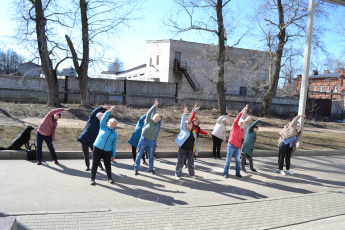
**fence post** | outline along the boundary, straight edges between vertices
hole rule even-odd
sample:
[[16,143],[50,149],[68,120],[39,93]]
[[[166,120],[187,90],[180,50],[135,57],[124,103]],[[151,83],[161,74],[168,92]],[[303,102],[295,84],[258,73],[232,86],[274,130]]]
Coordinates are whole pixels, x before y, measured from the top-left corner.
[[177,105],[177,101],[178,91],[178,83],[176,83],[175,86],[175,96],[174,94],[175,100],[174,98],[175,102],[175,105]]
[[65,87],[64,92],[65,90],[64,99],[64,103],[67,103],[68,101],[68,76],[65,76],[65,80],[64,84],[65,82]]
[[124,79],[123,94],[123,105],[126,105],[126,99],[127,89],[126,91],[127,83],[127,79]]

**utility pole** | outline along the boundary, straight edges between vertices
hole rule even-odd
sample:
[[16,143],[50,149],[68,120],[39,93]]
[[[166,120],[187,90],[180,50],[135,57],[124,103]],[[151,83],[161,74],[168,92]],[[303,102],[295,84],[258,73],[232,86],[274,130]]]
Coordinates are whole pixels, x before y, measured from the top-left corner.
[[[313,28],[313,24],[315,8],[315,0],[309,0],[308,10],[307,27],[306,38],[304,54],[303,69],[300,91],[300,96],[298,114],[301,115],[305,115],[306,107],[306,103],[308,95],[308,91],[309,83],[308,85],[309,76],[310,60],[311,52],[312,38]],[[302,116],[299,121],[299,122],[301,126],[301,138],[297,146],[297,147],[301,147],[302,145],[302,140],[304,125],[304,119]]]

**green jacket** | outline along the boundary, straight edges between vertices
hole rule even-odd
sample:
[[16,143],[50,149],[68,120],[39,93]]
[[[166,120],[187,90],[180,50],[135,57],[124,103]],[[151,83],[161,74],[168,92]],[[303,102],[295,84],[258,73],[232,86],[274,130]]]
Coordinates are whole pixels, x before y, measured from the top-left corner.
[[253,148],[256,140],[256,134],[253,130],[259,121],[260,120],[256,120],[246,131],[245,137],[243,142],[242,145],[241,151],[245,154],[252,156],[253,152]]
[[152,118],[151,117],[156,107],[154,106],[152,106],[148,112],[145,121],[145,123],[142,130],[142,135],[147,139],[151,141],[156,141],[156,140],[158,136],[159,131],[159,127],[158,122],[156,123],[154,123]]

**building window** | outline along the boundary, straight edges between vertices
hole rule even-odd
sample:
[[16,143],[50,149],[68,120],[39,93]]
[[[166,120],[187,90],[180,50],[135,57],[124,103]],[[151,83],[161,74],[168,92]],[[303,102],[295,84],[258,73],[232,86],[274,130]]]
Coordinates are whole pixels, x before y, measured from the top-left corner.
[[246,94],[246,87],[240,87],[240,90],[239,95],[241,95],[245,96]]
[[313,91],[316,91],[317,90],[317,86],[315,85],[314,84]]
[[159,55],[157,55],[156,60],[156,64],[158,67],[159,63]]
[[326,92],[330,92],[330,85],[327,85]]
[[152,58],[150,58],[149,68],[150,67],[152,66]]
[[334,87],[334,92],[338,92],[338,86],[336,84]]
[[320,92],[323,92],[323,85],[320,85]]

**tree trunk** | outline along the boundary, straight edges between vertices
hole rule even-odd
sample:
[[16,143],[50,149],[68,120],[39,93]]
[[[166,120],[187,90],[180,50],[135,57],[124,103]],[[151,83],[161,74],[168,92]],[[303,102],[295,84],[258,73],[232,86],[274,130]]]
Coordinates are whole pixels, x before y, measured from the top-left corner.
[[42,66],[43,71],[47,82],[48,90],[48,100],[47,105],[57,105],[59,102],[59,90],[57,77],[56,70],[53,68],[51,59],[50,59],[48,50],[45,25],[46,27],[46,19],[44,16],[44,11],[42,7],[42,3],[41,0],[35,0],[34,4],[36,16],[36,32],[37,36],[38,48]]
[[217,2],[216,9],[217,13],[218,33],[218,55],[217,62],[218,66],[217,77],[216,87],[218,99],[218,108],[221,113],[222,114],[226,114],[226,109],[225,90],[226,92],[224,81],[224,74],[225,70],[224,66],[225,58],[225,34],[223,20],[222,9],[223,5],[222,4],[222,0],[218,0]]
[[88,75],[89,53],[89,38],[88,27],[87,8],[87,4],[84,0],[80,0],[81,15],[82,29],[83,51],[83,57],[81,62],[79,66],[78,58],[77,54],[75,50],[72,42],[68,35],[65,35],[68,44],[72,54],[74,66],[78,75],[79,84],[81,100],[81,105],[85,107],[89,107],[90,105],[89,95],[88,82]]
[[265,94],[262,103],[262,108],[261,110],[262,116],[267,116],[269,113],[271,104],[275,94],[277,90],[279,78],[281,67],[281,61],[283,54],[284,46],[286,43],[286,32],[284,18],[284,10],[280,0],[277,1],[277,6],[279,17],[279,28],[280,30],[277,36],[278,38],[278,46],[275,53],[274,54],[272,59],[272,56],[270,61],[274,65],[270,65],[273,69],[274,70],[270,70],[269,87],[269,88]]

